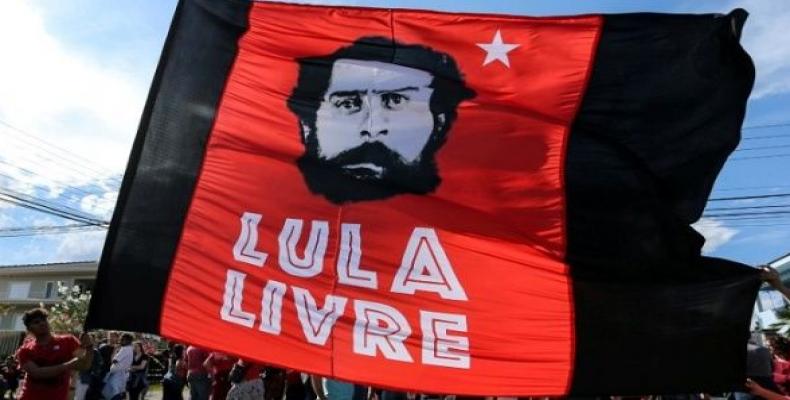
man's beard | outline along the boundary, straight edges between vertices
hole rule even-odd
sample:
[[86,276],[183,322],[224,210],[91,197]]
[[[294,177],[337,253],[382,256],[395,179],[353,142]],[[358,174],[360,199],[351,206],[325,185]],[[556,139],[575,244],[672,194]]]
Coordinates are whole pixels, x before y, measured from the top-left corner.
[[343,152],[332,158],[323,158],[318,156],[317,143],[313,140],[307,140],[305,154],[297,160],[297,164],[311,193],[322,195],[335,204],[360,201],[385,199],[402,193],[426,194],[434,191],[441,181],[434,159],[436,148],[428,144],[414,164],[407,164],[396,152],[379,142],[369,142]]

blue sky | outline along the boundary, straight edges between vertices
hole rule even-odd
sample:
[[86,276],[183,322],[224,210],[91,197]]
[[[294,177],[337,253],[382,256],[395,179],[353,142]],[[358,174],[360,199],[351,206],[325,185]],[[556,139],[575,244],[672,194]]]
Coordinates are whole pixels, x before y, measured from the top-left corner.
[[[99,218],[109,218],[117,194],[118,178],[122,174],[149,86],[176,2],[172,0],[144,0],[129,2],[74,0],[65,3],[43,0],[1,0],[0,5],[0,48],[4,52],[0,67],[0,189],[43,198]],[[593,1],[540,1],[363,0],[322,2],[336,4],[530,15],[556,15],[607,12],[611,13],[645,11],[670,12],[725,12],[740,6],[751,12],[742,42],[756,62],[758,77],[744,126],[790,123],[790,48],[785,39],[790,20],[790,2],[785,0]],[[706,253],[751,264],[763,263],[790,252],[790,216],[779,213],[770,219],[748,220],[705,219],[697,226],[707,237]],[[104,234],[102,230],[60,234],[0,238],[0,265],[97,259],[101,250]],[[790,192],[790,157],[729,160],[716,184],[713,198]],[[733,158],[790,154],[790,126],[744,130],[744,140]],[[0,231],[17,227],[58,225],[70,222],[0,202]],[[722,202],[710,202],[709,208],[790,205],[790,197]]]

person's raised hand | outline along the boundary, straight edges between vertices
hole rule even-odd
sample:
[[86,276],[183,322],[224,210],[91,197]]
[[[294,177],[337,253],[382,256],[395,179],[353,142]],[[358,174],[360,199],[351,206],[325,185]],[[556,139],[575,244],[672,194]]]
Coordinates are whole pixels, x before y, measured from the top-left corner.
[[774,268],[767,265],[764,265],[759,267],[761,271],[760,274],[762,280],[770,285],[776,289],[778,289],[784,286],[781,280],[779,272]]

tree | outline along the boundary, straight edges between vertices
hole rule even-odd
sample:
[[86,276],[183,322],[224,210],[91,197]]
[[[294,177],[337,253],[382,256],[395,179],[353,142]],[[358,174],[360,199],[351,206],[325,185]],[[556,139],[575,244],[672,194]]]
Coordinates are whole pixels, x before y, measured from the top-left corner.
[[0,304],[0,316],[7,315],[13,308],[13,306],[8,304]]
[[77,285],[69,287],[60,282],[58,284],[58,292],[60,296],[60,301],[49,308],[49,320],[51,328],[54,332],[70,332],[72,333],[81,331],[86,317],[90,300],[90,291],[83,290]]

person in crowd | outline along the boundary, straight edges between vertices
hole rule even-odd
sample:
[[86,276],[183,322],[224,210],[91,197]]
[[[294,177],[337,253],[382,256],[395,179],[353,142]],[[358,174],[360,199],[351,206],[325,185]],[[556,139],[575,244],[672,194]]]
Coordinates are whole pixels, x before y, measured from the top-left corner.
[[4,376],[1,373],[0,376],[0,395],[1,393],[3,399],[5,398],[5,394],[8,389],[8,385],[6,380]]
[[129,372],[129,376],[127,384],[127,389],[129,393],[129,400],[139,400],[141,395],[148,386],[147,374],[149,363],[149,358],[144,350],[141,342],[137,341],[133,343],[133,357]]
[[788,340],[778,336],[777,336],[770,339],[768,347],[773,355],[773,380],[780,389],[782,393],[790,393],[789,388],[790,390],[790,363],[787,359]]
[[6,399],[6,392],[8,395],[8,399],[14,400],[14,395],[19,385],[20,370],[13,356],[9,355],[0,369],[0,374],[5,382],[6,386],[4,391],[0,392],[0,400]]
[[187,371],[187,366],[184,360],[184,347],[180,344],[175,344],[169,352],[168,365],[168,370],[164,377],[162,382],[163,392],[162,400],[183,400],[183,390],[186,383]]
[[302,381],[304,384],[305,391],[305,395],[304,400],[317,400],[317,395],[313,387],[312,379],[312,375],[307,373],[302,373],[301,375]]
[[239,359],[234,365],[230,373],[230,378],[232,386],[227,395],[227,400],[259,400],[264,399],[264,383],[261,375],[265,372],[265,367],[261,365],[246,361],[242,359]]
[[316,394],[316,398],[320,400],[367,400],[368,388],[355,385],[351,383],[323,377],[318,375],[312,375],[311,378],[313,389]]
[[48,321],[48,312],[42,308],[35,308],[24,313],[23,322],[30,336],[16,352],[16,358],[21,368],[26,374],[19,397],[20,400],[37,400],[41,399],[56,400],[67,400],[71,371],[81,371],[90,368],[94,352],[86,350],[92,348],[92,338],[84,332],[78,341],[73,335],[52,335]]
[[753,396],[767,400],[790,400],[790,397],[784,395],[780,393],[767,389],[751,379],[747,379],[745,386],[750,392]]
[[[780,391],[773,378],[773,363],[771,351],[767,348],[758,344],[752,337],[747,344],[747,360],[746,373],[748,378],[766,388],[773,391]],[[752,398],[752,395],[747,393],[740,393],[736,392],[735,397],[739,400],[747,400]]]
[[98,386],[98,393],[100,393],[101,386],[100,382],[102,377],[102,372],[104,361],[99,350],[92,346],[88,351],[93,352],[93,359],[90,368],[84,371],[79,371],[78,378],[75,383],[75,391],[74,400],[88,400],[99,399],[100,397],[96,396],[96,389]]
[[132,364],[133,358],[133,352],[132,343],[134,338],[132,334],[128,333],[124,333],[121,337],[120,342],[120,347],[116,350],[111,362],[109,373],[105,378],[105,384],[102,393],[106,399],[115,400],[119,400],[124,399],[126,392],[126,385],[129,375],[129,370]]
[[[106,338],[99,342],[101,343],[98,348],[102,355],[105,360],[112,360],[116,350],[119,346],[120,340],[120,336],[118,332],[114,331],[109,331]],[[109,372],[110,367],[110,363],[106,363],[103,371],[105,375]]]
[[204,368],[210,373],[212,383],[210,400],[225,400],[231,385],[229,377],[231,369],[235,363],[235,359],[221,352],[211,352],[204,363]]
[[302,380],[302,374],[298,371],[291,369],[286,369],[286,381],[285,400],[304,400],[306,395],[306,389],[303,381]]
[[208,400],[210,392],[211,382],[208,375],[208,372],[203,365],[209,354],[202,349],[191,345],[186,349],[186,356],[185,360],[187,364],[187,380],[190,391],[190,400]]
[[286,385],[286,370],[281,368],[267,366],[264,371],[264,400],[282,400],[285,393]]
[[[88,397],[100,399],[102,397],[101,392],[103,389],[104,381],[109,373],[111,366],[111,360],[112,360],[116,350],[119,346],[120,337],[118,332],[112,331],[107,333],[107,337],[101,340],[98,349],[104,362],[103,367],[101,371],[100,382],[96,387],[89,390]],[[97,389],[99,393],[95,393]]]
[[407,393],[403,392],[388,390],[384,389],[386,390],[382,390],[381,395],[381,400],[407,400]]

